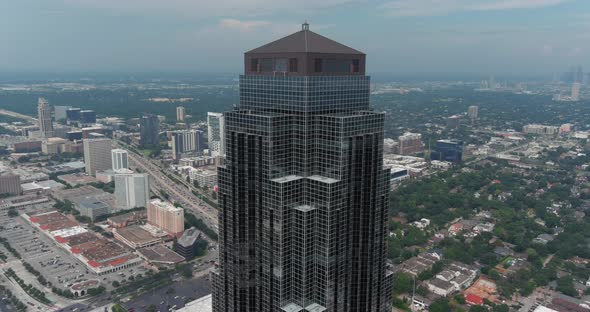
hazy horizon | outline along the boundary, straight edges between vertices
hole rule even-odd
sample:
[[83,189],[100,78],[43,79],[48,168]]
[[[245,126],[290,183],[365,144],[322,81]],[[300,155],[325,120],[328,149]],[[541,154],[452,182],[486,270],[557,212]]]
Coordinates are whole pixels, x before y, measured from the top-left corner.
[[237,73],[241,71],[243,52],[299,30],[301,22],[308,20],[312,30],[368,54],[368,72],[375,74],[439,74],[450,73],[510,75],[522,76],[551,74],[565,71],[572,65],[590,66],[585,56],[590,50],[590,2],[582,0],[327,0],[323,1],[249,0],[196,1],[178,0],[33,0],[29,1],[6,1],[0,5],[0,69],[5,73],[128,73],[138,72]]

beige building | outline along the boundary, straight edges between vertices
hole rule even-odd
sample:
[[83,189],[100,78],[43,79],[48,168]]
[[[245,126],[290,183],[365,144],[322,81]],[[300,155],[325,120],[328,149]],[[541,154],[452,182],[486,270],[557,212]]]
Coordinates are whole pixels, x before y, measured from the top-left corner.
[[83,140],[84,150],[84,158],[86,169],[86,173],[90,175],[95,176],[97,171],[103,171],[107,170],[112,169],[112,165],[111,152],[112,148],[111,144],[111,140],[107,138],[101,138],[99,139],[87,139]]
[[184,209],[174,206],[168,202],[165,202],[158,199],[153,199],[148,206],[147,212],[148,218],[148,223],[154,225],[167,232],[176,236],[182,235],[184,228]]
[[0,173],[0,194],[18,195],[22,192],[21,185],[20,176],[12,173]]

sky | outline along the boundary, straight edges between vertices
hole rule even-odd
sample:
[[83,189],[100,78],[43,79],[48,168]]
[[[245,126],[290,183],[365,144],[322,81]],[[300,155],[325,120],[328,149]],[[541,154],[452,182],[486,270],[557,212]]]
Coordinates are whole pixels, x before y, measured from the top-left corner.
[[311,30],[367,53],[368,72],[383,73],[447,73],[528,74],[561,72],[577,64],[590,68],[590,0],[0,0],[0,72],[241,72],[242,53],[301,29],[301,23],[308,20]]

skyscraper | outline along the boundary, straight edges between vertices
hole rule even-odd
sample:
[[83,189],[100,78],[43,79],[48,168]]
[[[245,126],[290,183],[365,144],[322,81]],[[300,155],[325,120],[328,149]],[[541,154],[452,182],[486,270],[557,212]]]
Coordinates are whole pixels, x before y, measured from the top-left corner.
[[385,238],[388,207],[389,169],[383,168],[383,128],[384,114],[372,111],[369,101],[370,79],[365,73],[365,54],[312,32],[305,23],[301,31],[245,53],[245,74],[240,77],[240,104],[235,110],[225,113],[226,165],[219,167],[219,238],[220,248],[218,269],[212,273],[213,310],[238,312],[255,311],[344,311],[348,312],[389,311],[391,273],[386,270],[386,249]]
[[225,153],[225,122],[223,114],[214,112],[208,112],[207,116],[208,128],[208,142],[209,150],[212,152],[213,156],[223,156]]
[[141,117],[140,122],[140,145],[152,145],[159,144],[159,140],[160,122],[157,116],[150,114],[146,114]]
[[468,107],[468,113],[467,111],[468,118],[472,120],[472,121],[478,118],[478,106],[472,105]]
[[185,107],[181,106],[178,106],[176,109],[176,115],[177,121],[181,121],[181,122],[185,121],[186,115]]
[[112,164],[112,168],[114,171],[118,171],[126,169],[128,169],[128,153],[126,150],[122,149],[113,149],[112,151],[111,149]]
[[171,145],[173,154],[173,158],[176,160],[180,159],[181,155],[185,153],[192,153],[199,154],[201,150],[202,131],[193,129],[191,130],[184,130],[176,131],[172,132],[171,137]]
[[54,119],[57,121],[62,120],[66,120],[67,118],[67,110],[71,108],[71,106],[54,106]]
[[574,101],[579,101],[579,97],[580,87],[581,84],[579,82],[575,82],[574,84],[573,82],[571,93],[571,100]]
[[47,138],[53,136],[53,127],[51,113],[51,108],[45,98],[38,98],[38,121],[40,130],[43,137]]
[[148,207],[149,198],[149,175],[142,173],[134,173],[129,170],[121,170],[115,174],[115,187],[116,207],[123,209],[130,209],[138,207]]
[[107,170],[112,169],[111,146],[111,140],[107,138],[101,138],[97,139],[84,139],[83,141],[84,157],[86,173],[90,175],[95,176],[97,171],[103,171]]

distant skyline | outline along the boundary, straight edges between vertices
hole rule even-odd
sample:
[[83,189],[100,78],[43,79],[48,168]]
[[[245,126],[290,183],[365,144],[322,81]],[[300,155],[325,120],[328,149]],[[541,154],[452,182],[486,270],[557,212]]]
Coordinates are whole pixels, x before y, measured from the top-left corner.
[[452,73],[537,74],[566,71],[571,65],[580,65],[590,71],[590,1],[584,0],[301,0],[221,0],[217,1],[181,0],[29,0],[25,1],[1,1],[0,6],[0,72],[238,72],[242,70],[242,52],[299,30],[300,24],[307,20],[311,30],[368,53],[368,72],[397,74]]

